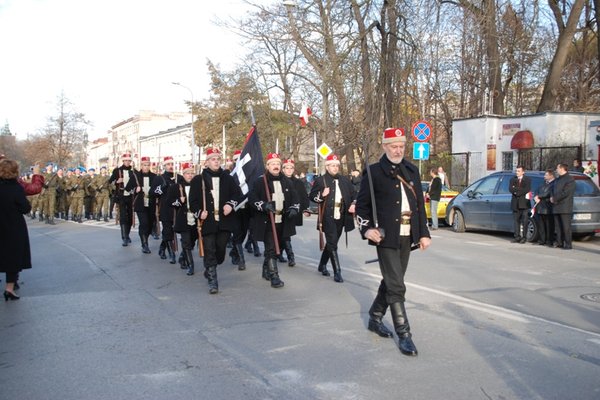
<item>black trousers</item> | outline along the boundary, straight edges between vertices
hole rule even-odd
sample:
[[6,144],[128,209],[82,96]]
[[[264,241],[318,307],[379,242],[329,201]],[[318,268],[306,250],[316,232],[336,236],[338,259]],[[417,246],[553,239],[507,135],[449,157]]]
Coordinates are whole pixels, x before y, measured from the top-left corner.
[[383,278],[380,284],[380,289],[385,295],[387,304],[391,304],[405,301],[406,287],[404,281],[404,277],[407,270],[410,254],[411,241],[409,236],[401,236],[400,241],[401,245],[400,249],[377,247],[377,251],[381,273]]
[[161,221],[162,229],[161,233],[162,237],[162,240],[165,241],[169,242],[173,240],[175,236],[172,224],[172,221],[162,220]]
[[554,214],[555,227],[556,233],[556,242],[564,247],[572,247],[572,233],[571,229],[572,213],[566,213],[564,214]]
[[197,229],[195,225],[192,226],[188,225],[188,229],[184,231],[177,233],[180,233],[182,249],[187,250],[194,250],[195,244],[198,239],[198,234]]
[[206,235],[203,234],[204,253],[204,257],[203,259],[205,268],[211,267],[215,267],[220,264],[222,264],[225,258],[227,242],[231,234],[229,231],[220,231]]
[[334,220],[336,225],[332,226],[328,226],[326,230],[324,230],[324,234],[326,243],[325,246],[325,250],[330,251],[337,251],[338,247],[338,243],[343,231],[344,227],[344,223],[343,218],[339,220]]
[[136,212],[138,219],[138,231],[140,236],[145,235],[143,236],[148,236],[151,234],[154,224],[154,220],[155,216],[150,207],[144,207],[144,210]]
[[247,208],[243,208],[235,212],[236,222],[236,228],[233,232],[233,244],[243,244],[247,234],[249,226],[250,218],[250,212]]
[[[516,239],[520,239],[526,237],[527,221],[529,209],[520,209],[516,211],[513,209],[514,236]],[[521,226],[522,228],[522,235],[521,232]]]
[[551,214],[539,214],[540,220],[540,225],[539,223],[540,231],[539,241],[549,245],[553,244],[554,240],[555,233],[555,229],[554,216]]
[[122,200],[119,203],[119,220],[121,225],[131,226],[133,222],[133,205],[131,196],[124,196]]
[[[264,254],[265,260],[272,259],[277,259],[277,256],[275,246],[274,236],[272,232],[272,228],[269,222],[265,231],[264,244]],[[280,249],[280,253],[283,245],[284,247],[284,240],[282,236],[283,227],[283,223],[276,223],[276,233]]]

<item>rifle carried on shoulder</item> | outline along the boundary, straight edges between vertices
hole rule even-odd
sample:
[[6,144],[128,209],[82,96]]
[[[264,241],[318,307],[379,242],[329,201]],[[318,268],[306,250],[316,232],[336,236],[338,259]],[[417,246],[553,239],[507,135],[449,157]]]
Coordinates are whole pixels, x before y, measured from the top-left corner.
[[[268,211],[268,213],[271,225],[276,255],[280,255],[281,253],[278,240],[275,221],[275,217],[273,212]],[[272,201],[270,192],[266,176],[266,170],[264,176],[263,174],[263,179],[265,187],[265,191],[268,203]]]
[[200,174],[202,185],[202,192],[203,208],[200,212],[199,218],[197,220],[198,243],[199,257],[204,257],[204,248],[202,232],[203,224],[206,221],[200,218],[203,211],[206,210],[206,190],[205,186],[204,177]]

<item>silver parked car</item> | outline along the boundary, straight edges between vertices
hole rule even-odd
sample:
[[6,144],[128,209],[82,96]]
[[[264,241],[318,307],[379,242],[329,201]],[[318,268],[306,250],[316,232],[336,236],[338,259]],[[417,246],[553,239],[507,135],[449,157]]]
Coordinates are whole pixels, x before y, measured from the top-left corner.
[[[509,232],[513,232],[513,220],[511,206],[511,194],[509,190],[509,181],[516,173],[509,171],[503,171],[491,174],[475,182],[465,189],[448,204],[446,211],[446,220],[455,232],[463,232],[467,230],[481,230]],[[576,182],[572,226],[573,238],[585,240],[592,237],[596,232],[600,232],[600,190],[589,177],[581,173],[569,172]],[[527,171],[525,174],[532,179],[532,192],[537,194],[537,190],[544,182],[544,171]],[[526,237],[528,241],[538,240],[538,217],[530,218],[528,224]]]

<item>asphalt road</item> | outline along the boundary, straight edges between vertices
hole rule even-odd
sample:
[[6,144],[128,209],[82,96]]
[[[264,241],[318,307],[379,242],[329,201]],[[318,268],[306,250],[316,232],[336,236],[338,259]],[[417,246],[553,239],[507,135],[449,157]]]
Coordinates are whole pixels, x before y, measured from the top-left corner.
[[[377,264],[363,264],[376,254],[354,231],[348,235],[348,248],[339,250],[345,282],[340,284],[315,272],[319,254],[314,221],[309,220],[293,240],[298,266],[280,266],[283,289],[273,289],[260,276],[262,259],[246,254],[249,269],[240,272],[227,260],[219,269],[220,294],[211,296],[201,272],[192,277],[157,257],[158,241],[151,240],[152,255],[141,254],[138,236],[132,233],[133,246],[122,248],[118,231],[113,224],[60,222],[55,226],[29,222],[34,267],[22,274],[21,300],[0,304],[0,399],[404,399],[600,399],[600,239],[575,244],[572,251],[509,243],[510,236],[478,233],[456,234],[444,228],[434,232],[432,248],[412,253],[408,276],[407,308],[419,357],[402,356],[394,340],[381,338],[366,330],[368,311],[380,278]],[[391,328],[391,318],[386,314],[386,324]]]

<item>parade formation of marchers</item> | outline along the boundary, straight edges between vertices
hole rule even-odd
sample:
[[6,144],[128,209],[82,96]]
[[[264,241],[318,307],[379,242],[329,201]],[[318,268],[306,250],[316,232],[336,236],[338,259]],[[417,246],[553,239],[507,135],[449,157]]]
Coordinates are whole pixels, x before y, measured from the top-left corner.
[[308,185],[296,176],[294,159],[282,159],[276,152],[268,153],[263,162],[260,152],[252,154],[252,147],[260,149],[254,127],[248,135],[244,149],[234,152],[232,168],[223,168],[224,156],[218,148],[207,148],[201,169],[190,163],[182,163],[177,174],[173,157],[167,156],[162,159],[162,175],[152,172],[149,157],[141,157],[139,169],[133,168],[131,154],[123,154],[120,159],[122,164],[109,174],[104,166],[97,175],[93,168],[64,171],[49,164],[44,175],[42,193],[30,197],[31,206],[30,217],[54,225],[54,218],[69,219],[81,223],[83,218],[108,221],[113,217],[120,228],[121,245],[125,247],[131,244],[130,230],[137,224],[142,254],[152,254],[148,243],[150,236],[161,240],[158,253],[160,258],[172,264],[178,264],[190,277],[196,273],[195,251],[203,263],[203,274],[207,281],[210,294],[219,294],[217,267],[224,262],[228,247],[232,263],[242,270],[246,268],[244,250],[261,257],[258,241],[264,244],[262,276],[274,288],[284,288],[278,263],[286,263],[292,268],[296,263],[292,243],[297,227],[303,224],[303,218],[311,215],[309,204],[314,201],[318,210],[317,225],[321,255],[317,270],[322,276],[331,277],[327,264],[331,264],[334,282],[343,283],[342,268],[338,254],[338,243],[343,233],[358,229],[363,239],[376,246],[382,279],[369,313],[368,329],[382,337],[392,338],[394,333],[383,324],[383,318],[389,307],[402,354],[417,356],[404,304],[406,289],[404,278],[412,248],[429,248],[430,240],[419,169],[405,159],[406,137],[403,128],[385,128],[382,137],[383,154],[379,161],[367,167],[359,184],[340,174],[340,159],[332,153],[325,160],[325,173]]

